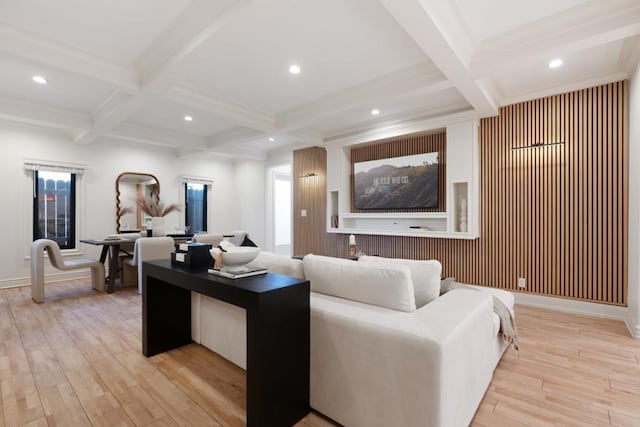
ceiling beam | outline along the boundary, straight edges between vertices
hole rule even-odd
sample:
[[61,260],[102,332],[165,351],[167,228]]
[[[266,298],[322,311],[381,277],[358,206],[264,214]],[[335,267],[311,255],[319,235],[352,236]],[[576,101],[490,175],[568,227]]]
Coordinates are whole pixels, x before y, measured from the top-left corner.
[[79,50],[70,48],[53,42],[45,38],[26,32],[4,24],[0,24],[0,53],[15,58],[45,67],[59,70],[79,76],[103,82],[127,93],[136,93],[138,89],[138,76],[134,70],[91,55]]
[[618,67],[626,72],[628,79],[632,76],[635,70],[640,64],[640,34],[625,40],[618,59]]
[[497,115],[497,104],[484,89],[480,83],[475,80],[468,70],[469,47],[460,36],[456,36],[458,32],[451,29],[454,21],[442,9],[437,0],[379,0],[394,18],[431,60],[477,112],[482,117]]
[[438,92],[452,87],[452,85],[432,63],[428,62],[410,67],[346,89],[312,102],[293,108],[278,115],[276,128],[276,132],[287,132],[308,127],[320,119],[336,115],[359,108],[370,108],[384,101],[414,96],[417,92],[421,95]]
[[221,99],[186,85],[181,85],[171,89],[165,96],[165,98],[179,104],[211,113],[229,120],[239,125],[252,129],[267,133],[272,133],[275,128],[275,118],[269,114],[246,107],[231,101]]
[[[207,142],[206,138],[186,133],[167,130],[162,130],[145,126],[140,124],[128,123],[123,123],[116,128],[109,131],[105,136],[121,140],[156,146],[172,148],[195,149],[199,149],[203,150],[207,148]],[[176,142],[179,141],[179,146]]]
[[266,140],[267,135],[261,132],[255,130],[242,127],[238,127],[212,135],[208,138],[207,145],[208,149],[213,149],[217,147],[232,145],[239,145],[257,140],[262,138]]
[[0,117],[6,119],[41,126],[57,129],[61,129],[73,133],[89,128],[92,123],[91,118],[89,114],[73,111],[57,107],[47,106],[39,102],[35,102],[13,97],[3,96],[0,99]]
[[223,150],[231,147],[236,148],[252,142],[260,142],[268,145],[268,138],[272,136],[279,140],[284,134],[296,140],[296,143],[303,141],[308,144],[319,145],[323,145],[325,135],[320,132],[310,129],[300,129],[286,133],[265,133],[241,127],[236,128],[213,135],[208,138],[208,147],[212,150]]
[[424,117],[392,123],[382,123],[376,128],[350,132],[328,137],[325,141],[326,147],[342,147],[365,143],[414,133],[446,128],[449,125],[478,119],[478,115],[476,111],[469,109],[461,111],[456,111],[446,115],[439,113],[434,117]]
[[587,3],[579,5],[545,19],[520,27],[517,31],[497,36],[483,41],[477,48],[470,63],[470,70],[476,79],[491,76],[497,69],[502,71],[522,67],[522,61],[539,59],[545,63],[554,57],[598,47],[640,34],[640,3],[636,0],[593,0]]
[[214,148],[207,153],[213,155],[236,158],[241,157],[239,158],[245,159],[263,161],[267,160],[268,156],[266,150],[262,150],[254,148],[242,147],[235,145],[222,145]]
[[[193,0],[161,40],[156,41],[149,50],[141,58],[138,65],[141,70],[141,79],[140,92],[105,110],[95,117],[94,126],[77,137],[75,143],[90,143],[115,128],[146,105],[154,102],[179,81],[179,74],[180,68],[188,57],[201,47],[223,27],[236,19],[238,15],[252,0],[238,0],[222,11],[219,3],[206,0]],[[165,45],[162,40],[172,41]]]
[[312,129],[307,128],[303,129],[292,131],[287,134],[298,141],[296,142],[303,142],[309,145],[323,145],[326,135],[321,132]]
[[559,94],[602,85],[609,83],[626,79],[629,76],[624,72],[612,72],[614,73],[600,74],[580,80],[574,81],[570,83],[549,87],[543,90],[537,90],[530,92],[525,92],[502,98],[503,105],[508,105]]
[[[392,115],[386,116],[384,122],[376,122],[374,126],[357,126],[332,133],[325,137],[325,144],[338,138],[348,138],[352,135],[356,135],[369,132],[378,133],[379,129],[404,127],[413,128],[415,122],[422,122],[426,120],[437,120],[438,117],[447,117],[461,112],[474,114],[474,119],[477,118],[477,114],[463,99],[459,102],[445,106],[438,106],[409,115],[405,113],[397,113]],[[430,128],[425,128],[406,133],[412,133],[431,130]]]

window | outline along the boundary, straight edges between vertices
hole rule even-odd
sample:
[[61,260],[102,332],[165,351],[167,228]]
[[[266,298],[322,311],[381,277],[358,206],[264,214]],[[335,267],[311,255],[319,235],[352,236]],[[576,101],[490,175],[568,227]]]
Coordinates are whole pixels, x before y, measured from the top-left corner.
[[44,238],[53,240],[63,249],[75,249],[76,197],[76,175],[72,173],[35,170],[34,175],[33,222],[33,240]]
[[185,182],[185,232],[192,233],[207,232],[207,193],[208,187],[206,184]]

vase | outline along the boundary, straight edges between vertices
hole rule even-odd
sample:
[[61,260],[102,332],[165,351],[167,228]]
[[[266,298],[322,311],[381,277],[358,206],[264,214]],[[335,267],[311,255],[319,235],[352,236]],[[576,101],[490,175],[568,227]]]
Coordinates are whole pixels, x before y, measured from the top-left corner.
[[466,198],[462,197],[460,201],[460,214],[459,212],[460,222],[459,231],[462,232],[467,232],[467,203]]
[[152,217],[152,235],[155,237],[160,237],[165,236],[165,218],[163,217]]

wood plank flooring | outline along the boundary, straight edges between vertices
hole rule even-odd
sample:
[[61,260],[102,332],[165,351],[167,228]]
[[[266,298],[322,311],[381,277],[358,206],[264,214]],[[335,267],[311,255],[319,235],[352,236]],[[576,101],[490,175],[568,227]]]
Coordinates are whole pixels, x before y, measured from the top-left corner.
[[[194,344],[147,359],[141,353],[141,299],[134,288],[120,289],[112,295],[96,293],[85,279],[46,284],[46,302],[41,304],[32,303],[29,287],[0,290],[0,427],[27,426],[165,426],[186,425],[209,426],[239,426],[245,423],[245,376],[243,371],[205,348]],[[495,372],[493,380],[472,422],[473,426],[500,426],[593,425],[640,426],[640,342],[630,339],[623,323],[517,306],[517,318],[521,339],[521,352],[507,351]],[[307,427],[333,426],[333,422],[313,412],[297,425]]]

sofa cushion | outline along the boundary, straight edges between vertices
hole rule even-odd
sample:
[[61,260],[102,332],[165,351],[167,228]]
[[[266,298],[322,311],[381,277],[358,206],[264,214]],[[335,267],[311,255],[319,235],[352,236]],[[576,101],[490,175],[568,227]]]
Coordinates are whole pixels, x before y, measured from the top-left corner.
[[442,269],[441,263],[436,260],[418,260],[394,258],[388,258],[373,256],[363,256],[359,258],[359,262],[371,265],[376,265],[384,267],[392,265],[402,265],[406,266],[410,269],[414,290],[416,307],[418,308],[435,299],[440,295],[440,285]]
[[311,291],[406,312],[411,312],[416,310],[414,291],[409,268],[401,265],[375,266],[344,259],[312,255],[306,255],[303,260],[305,277],[311,282]]
[[279,255],[271,252],[261,251],[258,255],[252,262],[248,264],[251,267],[260,267],[267,268],[270,272],[295,277],[299,279],[305,279],[305,277],[302,260],[294,259],[288,256]]

